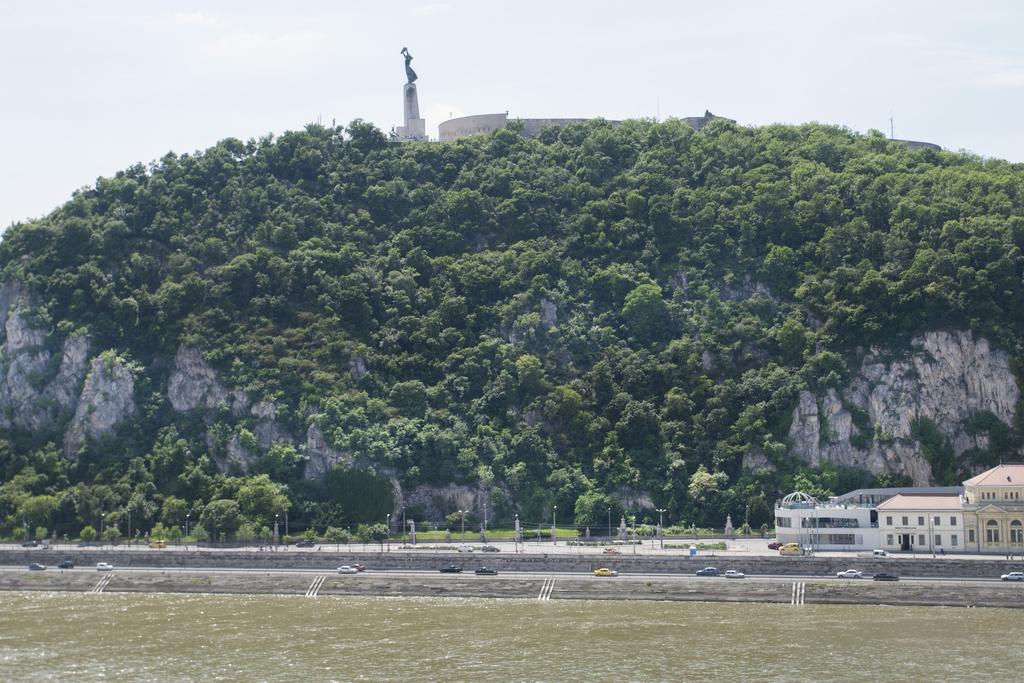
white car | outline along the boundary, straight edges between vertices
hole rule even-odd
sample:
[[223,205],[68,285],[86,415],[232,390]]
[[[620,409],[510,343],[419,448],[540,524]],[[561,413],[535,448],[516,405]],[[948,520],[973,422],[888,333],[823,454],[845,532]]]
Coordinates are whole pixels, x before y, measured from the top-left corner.
[[856,579],[862,578],[862,572],[853,569],[850,569],[836,573],[837,578]]
[[729,578],[740,579],[745,578],[745,574],[736,570],[728,570],[724,574],[725,578]]
[[473,553],[473,547],[467,544],[462,544],[457,547],[458,552],[466,552]]
[[1015,571],[1004,574],[1000,577],[1002,581],[1024,581],[1024,572],[1019,571]]
[[114,570],[114,566],[112,564],[105,562],[100,562],[96,564],[96,571],[110,571]]
[[348,565],[344,565],[337,568],[337,573],[342,574],[356,574],[360,571],[356,568]]

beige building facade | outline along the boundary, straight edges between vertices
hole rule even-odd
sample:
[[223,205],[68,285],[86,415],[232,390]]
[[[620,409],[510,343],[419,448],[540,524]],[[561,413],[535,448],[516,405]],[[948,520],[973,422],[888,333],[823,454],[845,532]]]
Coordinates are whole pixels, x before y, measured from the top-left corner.
[[917,552],[932,553],[967,552],[963,509],[960,495],[933,495],[899,494],[877,505],[880,547],[890,552]]
[[969,551],[983,553],[1024,554],[1024,464],[998,465],[964,482],[964,501],[963,506]]

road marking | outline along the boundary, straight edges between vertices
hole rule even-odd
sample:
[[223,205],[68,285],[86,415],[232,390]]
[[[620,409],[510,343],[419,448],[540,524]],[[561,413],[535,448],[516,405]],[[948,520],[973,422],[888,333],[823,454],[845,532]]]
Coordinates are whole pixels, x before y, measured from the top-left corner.
[[326,578],[326,575],[318,575],[313,580],[304,597],[312,598],[316,598]]
[[805,604],[805,590],[806,586],[805,582],[793,582],[791,593],[791,605],[801,605]]
[[113,573],[105,575],[101,578],[98,581],[88,592],[93,593],[102,593],[107,586],[110,582],[113,577]]
[[555,578],[550,578],[544,579],[538,598],[539,601],[549,601],[555,582]]

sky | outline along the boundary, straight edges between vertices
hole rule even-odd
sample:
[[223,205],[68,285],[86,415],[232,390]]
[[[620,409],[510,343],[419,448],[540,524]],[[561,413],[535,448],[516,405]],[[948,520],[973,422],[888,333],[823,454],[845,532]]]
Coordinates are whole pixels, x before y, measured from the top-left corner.
[[248,139],[300,128],[311,122],[346,124],[359,117],[387,130],[402,123],[403,45],[413,54],[422,115],[433,138],[440,122],[452,116],[508,111],[512,117],[662,118],[701,115],[706,109],[749,126],[815,121],[889,133],[891,115],[896,137],[934,142],[948,149],[1024,162],[1024,38],[1024,2],[874,1],[870,0],[686,2],[533,1],[302,2],[23,2],[0,0],[0,229],[47,214],[80,189],[133,164],[203,149],[226,137]]

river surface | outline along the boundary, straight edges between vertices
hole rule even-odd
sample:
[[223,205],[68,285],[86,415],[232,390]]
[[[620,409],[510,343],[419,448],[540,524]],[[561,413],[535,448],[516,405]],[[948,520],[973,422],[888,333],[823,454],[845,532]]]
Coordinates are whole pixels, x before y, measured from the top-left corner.
[[1024,661],[1020,638],[1020,610],[859,606],[790,606],[761,604],[396,598],[123,594],[1,593],[0,598],[0,679],[14,681],[364,681],[795,681],[854,681],[1019,680]]

